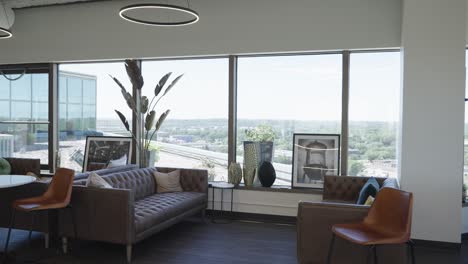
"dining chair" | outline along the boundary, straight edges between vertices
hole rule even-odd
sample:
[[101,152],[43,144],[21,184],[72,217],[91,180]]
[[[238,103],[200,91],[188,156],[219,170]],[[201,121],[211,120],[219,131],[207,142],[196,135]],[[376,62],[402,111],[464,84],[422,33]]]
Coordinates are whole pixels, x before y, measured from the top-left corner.
[[412,193],[407,192],[392,188],[383,188],[378,193],[375,200],[371,206],[367,215],[362,222],[341,224],[335,224],[332,228],[332,238],[329,249],[327,263],[330,264],[333,252],[334,243],[337,236],[350,242],[356,244],[369,247],[368,259],[371,254],[374,256],[374,264],[378,263],[377,248],[379,246],[394,244],[407,244],[412,264],[415,264],[414,245],[410,238],[411,232],[412,210],[413,197]]
[[40,196],[15,200],[12,204],[12,209],[6,243],[4,249],[4,254],[7,254],[8,247],[12,228],[14,227],[16,210],[31,213],[32,220],[29,235],[29,241],[31,238],[32,231],[34,224],[34,213],[42,211],[51,210],[70,209],[75,238],[77,237],[75,223],[74,213],[70,203],[73,181],[75,172],[73,170],[62,168],[58,168],[45,193]]

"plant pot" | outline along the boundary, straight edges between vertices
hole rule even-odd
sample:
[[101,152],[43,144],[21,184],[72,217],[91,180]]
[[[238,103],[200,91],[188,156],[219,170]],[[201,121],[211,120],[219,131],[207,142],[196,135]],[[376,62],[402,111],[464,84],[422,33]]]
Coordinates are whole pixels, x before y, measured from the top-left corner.
[[158,159],[158,152],[154,150],[148,150],[146,151],[145,152],[145,156],[143,160],[142,158],[142,162],[141,167],[144,168],[155,167],[155,164]]
[[[265,161],[272,162],[274,150],[274,143],[271,141],[264,142],[250,141],[244,141],[244,167],[249,173],[254,168],[255,168],[257,173],[258,171],[261,164]],[[255,174],[253,186],[262,186],[258,178],[258,174],[259,173]]]

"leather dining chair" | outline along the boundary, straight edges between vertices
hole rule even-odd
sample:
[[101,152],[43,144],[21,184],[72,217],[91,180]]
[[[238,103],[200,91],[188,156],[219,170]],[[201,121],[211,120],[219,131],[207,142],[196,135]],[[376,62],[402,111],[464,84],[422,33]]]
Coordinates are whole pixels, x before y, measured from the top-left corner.
[[369,257],[371,252],[374,257],[374,263],[377,264],[378,260],[377,251],[377,246],[393,244],[408,244],[412,264],[415,264],[414,249],[413,243],[410,238],[411,232],[412,209],[413,197],[412,193],[406,192],[392,188],[383,188],[378,193],[374,202],[369,210],[368,214],[362,222],[342,224],[335,224],[332,228],[332,238],[328,254],[327,263],[330,264],[335,240],[337,236],[350,242],[356,244],[369,247]]
[[47,210],[57,210],[65,208],[71,210],[72,224],[73,224],[75,239],[76,237],[76,230],[73,213],[70,203],[73,181],[75,172],[73,170],[62,168],[58,168],[45,193],[40,196],[16,200],[13,202],[9,228],[5,245],[4,252],[6,256],[12,228],[14,227],[15,217],[16,210],[31,213],[32,221],[31,228],[29,234],[29,239],[31,238],[32,230],[34,223],[34,213],[37,212]]

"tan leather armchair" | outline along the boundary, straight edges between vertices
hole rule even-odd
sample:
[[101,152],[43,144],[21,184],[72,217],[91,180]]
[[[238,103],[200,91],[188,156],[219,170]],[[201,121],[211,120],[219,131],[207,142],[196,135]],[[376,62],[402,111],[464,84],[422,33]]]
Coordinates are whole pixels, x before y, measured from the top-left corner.
[[[329,246],[332,236],[331,228],[335,224],[362,221],[368,212],[369,206],[355,204],[360,190],[367,180],[367,177],[344,176],[326,176],[324,181],[323,202],[313,202],[303,201],[299,203],[297,222],[297,254],[298,262],[302,264],[322,264],[326,263]],[[366,263],[368,251],[366,247],[359,246],[343,240],[337,240],[334,246],[336,251],[340,253],[333,258],[333,264],[355,264]],[[406,252],[407,248],[403,245],[390,245],[379,248],[379,263],[389,264],[400,263],[405,263],[406,259]],[[391,187],[398,188],[398,182],[395,180],[390,180],[385,183]],[[382,186],[387,178],[377,178],[378,183]]]

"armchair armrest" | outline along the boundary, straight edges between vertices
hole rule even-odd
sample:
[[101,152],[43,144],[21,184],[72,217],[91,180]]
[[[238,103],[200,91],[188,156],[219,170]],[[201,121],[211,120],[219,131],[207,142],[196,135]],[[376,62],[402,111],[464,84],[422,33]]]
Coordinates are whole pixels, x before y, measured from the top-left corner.
[[[331,227],[335,224],[361,221],[367,214],[369,206],[350,204],[344,204],[328,202],[299,202],[297,222],[297,252],[298,262],[302,264],[309,263],[326,263],[326,259],[328,252],[329,245],[332,236]],[[343,241],[338,241],[335,244],[336,252],[342,253],[351,249],[343,249]],[[356,253],[363,249],[352,247],[352,245],[347,247],[352,248]],[[352,263],[365,263],[365,258],[361,262],[357,261]],[[335,263],[347,263],[339,261]]]
[[[104,241],[121,244],[126,244],[131,243],[135,240],[134,227],[134,192],[128,189],[109,189],[93,188],[81,186],[73,186],[71,203],[75,219],[77,235],[80,239]],[[60,214],[60,235],[73,237],[73,229],[70,212],[67,210],[62,210]]]

